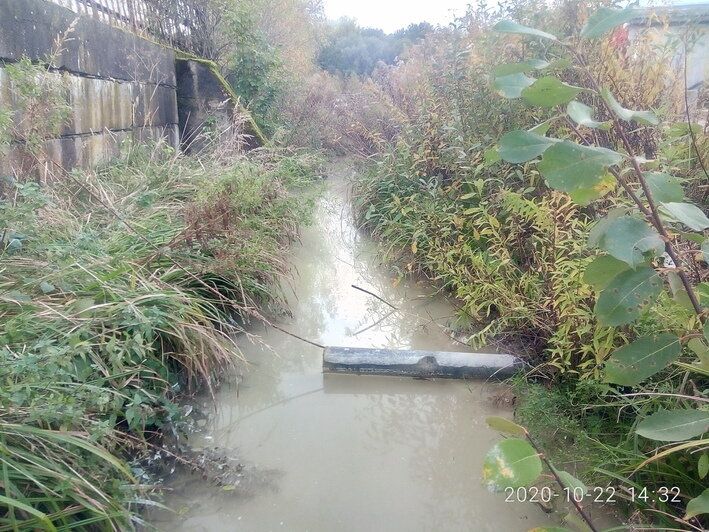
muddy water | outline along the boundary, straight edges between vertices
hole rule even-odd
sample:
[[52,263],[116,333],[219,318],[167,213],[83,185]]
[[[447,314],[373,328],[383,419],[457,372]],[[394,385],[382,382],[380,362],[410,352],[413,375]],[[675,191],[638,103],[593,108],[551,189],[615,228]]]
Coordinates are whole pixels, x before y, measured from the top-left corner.
[[[218,448],[245,466],[226,491],[187,474],[173,480],[168,505],[181,511],[154,523],[161,529],[187,531],[308,531],[312,532],[437,531],[521,531],[555,523],[532,503],[505,503],[503,495],[489,493],[480,481],[483,456],[499,437],[485,426],[486,415],[508,415],[490,399],[499,391],[493,384],[440,380],[418,380],[392,377],[325,375],[321,374],[321,351],[273,329],[256,330],[264,342],[243,347],[250,364],[239,383],[226,387],[218,394],[218,411],[200,433],[190,436],[192,446]],[[325,345],[446,350],[464,350],[464,346],[451,340],[440,327],[450,320],[454,310],[444,299],[431,295],[432,288],[405,281],[397,284],[392,273],[378,266],[378,248],[355,230],[345,196],[345,179],[332,175],[328,192],[319,209],[316,225],[303,231],[302,245],[295,245],[292,261],[297,271],[290,295],[292,317],[280,325]],[[388,316],[391,308],[372,297],[351,287],[352,283],[375,293],[401,309]]]

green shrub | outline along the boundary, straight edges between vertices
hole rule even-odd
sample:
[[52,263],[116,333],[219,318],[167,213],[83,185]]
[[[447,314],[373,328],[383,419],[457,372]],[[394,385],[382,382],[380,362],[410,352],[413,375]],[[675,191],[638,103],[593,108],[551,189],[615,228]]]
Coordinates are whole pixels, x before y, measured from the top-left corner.
[[277,281],[288,271],[283,258],[288,243],[297,236],[298,224],[308,220],[315,198],[307,189],[317,171],[318,160],[309,156],[262,151],[247,159],[199,163],[158,147],[131,152],[126,160],[95,172],[75,172],[43,190],[32,183],[5,182],[0,193],[0,211],[3,215],[0,294],[0,419],[1,459],[8,499],[0,499],[0,528],[31,530],[50,521],[56,528],[111,525],[124,530],[135,525],[136,500],[147,495],[123,460],[154,444],[161,428],[180,419],[179,398],[200,388],[212,391],[225,371],[240,359],[236,336],[242,323],[270,304],[278,305]]

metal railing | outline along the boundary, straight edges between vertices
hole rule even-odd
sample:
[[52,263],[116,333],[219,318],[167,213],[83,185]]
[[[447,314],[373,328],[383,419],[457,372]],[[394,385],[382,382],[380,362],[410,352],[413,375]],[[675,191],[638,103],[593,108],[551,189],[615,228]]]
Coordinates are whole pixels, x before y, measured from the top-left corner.
[[208,2],[189,0],[48,0],[73,11],[111,25],[121,27],[138,35],[151,38],[163,43],[211,59],[211,38],[213,34]]

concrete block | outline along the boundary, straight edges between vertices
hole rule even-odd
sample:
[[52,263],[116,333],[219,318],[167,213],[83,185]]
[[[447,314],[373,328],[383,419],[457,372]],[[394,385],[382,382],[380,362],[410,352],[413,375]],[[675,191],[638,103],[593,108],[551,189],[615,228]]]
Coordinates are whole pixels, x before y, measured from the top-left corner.
[[511,376],[521,369],[523,364],[519,358],[506,354],[495,354],[410,350],[375,349],[329,346],[324,349],[323,358],[323,372],[386,375],[394,375],[416,377],[437,377],[450,378],[503,379]]
[[63,34],[78,17],[74,31],[70,34],[56,63],[59,68],[92,76],[175,86],[174,52],[170,49],[138,37],[130,33],[85,16],[80,16],[65,8],[43,0],[3,0],[0,4],[0,59],[17,60],[24,56],[34,60],[44,60],[53,50],[56,38]]

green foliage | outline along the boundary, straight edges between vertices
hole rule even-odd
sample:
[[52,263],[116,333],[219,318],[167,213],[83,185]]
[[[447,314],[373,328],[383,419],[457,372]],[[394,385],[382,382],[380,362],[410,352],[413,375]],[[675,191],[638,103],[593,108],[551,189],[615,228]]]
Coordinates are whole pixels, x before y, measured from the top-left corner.
[[701,514],[709,514],[709,487],[698,496],[694,498],[687,503],[687,509],[685,514],[684,519],[688,519],[692,518]]
[[543,38],[546,39],[557,40],[557,37],[549,33],[522,25],[510,20],[504,20],[497,23],[493,28],[496,32],[503,33],[508,33],[526,35]]
[[551,65],[547,62],[542,60],[535,59],[526,61],[497,66],[493,70],[494,75],[497,77],[505,76],[511,74],[522,72],[529,72],[535,70],[543,69]]
[[605,148],[584,146],[568,141],[563,141],[549,146],[545,151],[538,166],[540,172],[546,179],[548,185],[557,190],[565,192],[571,192],[584,189],[589,189],[599,185],[605,176],[607,167],[618,163],[621,159],[620,155]]
[[256,20],[258,6],[251,2],[236,2],[228,4],[224,14],[225,27],[222,31],[229,36],[229,47],[231,51],[225,62],[224,75],[247,109],[253,113],[259,126],[269,135],[273,132],[275,121],[275,105],[284,90],[284,72],[281,58],[278,52],[268,40],[265,34],[258,26]]
[[46,64],[34,63],[26,57],[22,57],[18,62],[5,64],[3,68],[7,74],[9,82],[9,92],[13,95],[11,109],[3,111],[7,114],[4,119],[0,118],[0,128],[6,138],[23,143],[24,147],[32,154],[37,155],[46,139],[59,136],[71,112],[68,100],[68,88],[66,82],[66,74],[52,73],[49,69],[53,58],[49,58]]
[[[583,275],[598,294],[594,310],[600,325],[615,326],[637,323],[655,302],[673,301],[679,319],[668,325],[670,332],[642,336],[611,354],[605,362],[606,382],[627,386],[638,386],[662,373],[680,358],[683,345],[677,331],[690,332],[703,321],[704,310],[677,251],[681,237],[692,243],[699,239],[685,233],[677,233],[672,223],[682,224],[697,232],[709,228],[709,219],[700,207],[683,201],[684,193],[678,180],[667,173],[653,172],[657,165],[638,157],[629,139],[633,132],[630,128],[658,125],[659,119],[653,111],[636,111],[624,107],[594,76],[581,46],[560,43],[555,55],[576,60],[595,97],[590,98],[599,110],[574,99],[582,94],[581,88],[575,92],[563,81],[555,76],[541,77],[519,93],[527,102],[542,108],[569,102],[565,112],[555,118],[595,129],[608,130],[607,124],[613,124],[608,135],[622,148],[615,150],[600,145],[598,136],[589,137],[572,127],[578,144],[561,137],[540,140],[523,131],[507,133],[500,141],[500,155],[510,153],[510,139],[520,141],[529,158],[520,156],[520,163],[543,154],[536,167],[548,186],[570,194],[573,200],[583,205],[604,195],[598,188],[609,172],[620,187],[604,198],[605,204],[596,203],[609,214],[597,222],[589,236],[589,243],[610,254],[596,259]],[[708,430],[706,411],[689,407],[681,410],[661,411],[644,418],[637,426],[636,433],[659,441],[685,441],[701,435]],[[621,11],[600,6],[590,17],[580,34],[583,39],[598,38],[633,17],[632,7]],[[669,293],[665,293],[663,280],[655,269],[661,265],[655,260],[666,253],[677,268],[667,273]],[[696,446],[699,442],[689,442],[666,450],[643,462],[639,467]],[[706,356],[703,343],[695,339],[687,345],[700,357]],[[530,99],[526,94],[542,83],[546,90]],[[529,37],[541,36],[530,27],[517,32]],[[594,113],[610,118],[606,123],[593,120]],[[681,363],[681,367],[691,371],[698,366]],[[513,23],[503,26],[504,33],[517,26]],[[633,191],[632,186],[637,186],[641,194]]]
[[483,479],[492,491],[501,491],[508,487],[518,487],[528,485],[535,481],[542,471],[542,462],[536,450],[526,441],[518,438],[508,438],[495,445],[486,456],[483,467]]
[[709,431],[709,412],[689,409],[658,411],[642,420],[638,425],[636,433],[646,438],[658,441],[684,441],[701,435]]
[[[355,202],[362,224],[385,243],[385,259],[399,261],[401,273],[422,273],[439,282],[461,301],[457,324],[462,327],[476,326],[470,342],[477,347],[492,339],[513,339],[538,356],[545,351],[543,371],[590,375],[608,353],[625,342],[623,333],[595,327],[591,288],[582,282],[583,268],[592,258],[581,241],[592,219],[560,194],[549,190],[536,172],[526,174],[490,156],[490,148],[503,131],[534,122],[540,126],[503,137],[500,154],[503,160],[521,162],[533,159],[560,141],[544,136],[552,110],[534,111],[520,101],[495,98],[495,86],[484,81],[489,67],[501,61],[507,66],[499,73],[509,76],[546,68],[548,61],[506,62],[494,37],[489,34],[466,33],[463,28],[433,36],[416,48],[407,62],[377,78],[402,117],[402,126],[391,145],[379,145],[382,152],[374,170],[355,183]],[[605,176],[593,183],[602,190],[608,187]],[[600,149],[600,158],[615,156]],[[509,50],[510,57],[518,58],[515,50]]]
[[662,202],[660,205],[662,211],[678,222],[682,223],[694,231],[702,231],[709,228],[709,219],[700,208],[695,205],[689,203],[671,202]]
[[382,30],[370,28],[363,28],[358,26],[355,21],[347,19],[329,23],[325,28],[325,42],[318,53],[317,62],[321,68],[332,73],[348,75],[348,74],[367,75],[371,74],[378,63],[393,64],[405,49],[422,40],[433,29],[431,25],[425,22],[418,24],[413,24],[392,34],[385,34]]
[[509,98],[518,98],[522,96],[524,90],[534,83],[534,79],[527,76],[522,72],[495,77],[494,86],[502,96]]
[[595,313],[601,324],[616,326],[633,322],[647,306],[654,302],[662,290],[662,281],[652,268],[646,267],[641,267],[635,270],[628,270],[618,273],[603,289],[594,308]]
[[595,129],[609,130],[611,126],[611,122],[600,122],[593,120],[593,109],[590,107],[573,99],[567,106],[567,113],[571,119],[579,125]]
[[135,482],[126,465],[103,448],[80,435],[34,427],[29,425],[4,422],[0,423],[0,442],[2,446],[2,464],[0,468],[3,480],[3,494],[0,498],[0,524],[6,529],[26,531],[37,530],[60,530],[74,528],[84,525],[107,526],[111,523],[130,530],[130,513],[122,504],[121,496],[108,497],[104,487],[97,485],[96,481],[113,478],[117,484],[121,482],[131,485]]
[[553,76],[546,76],[536,80],[528,87],[521,91],[521,96],[528,104],[544,108],[565,104],[574,99],[583,89],[563,83]]
[[521,426],[507,419],[498,417],[490,417],[486,419],[486,423],[495,430],[515,436],[526,436],[526,430]]
[[652,196],[655,200],[661,203],[672,202],[681,202],[684,198],[684,192],[681,183],[675,178],[667,174],[658,172],[646,172],[644,176]]
[[635,268],[646,261],[646,256],[653,257],[660,256],[664,250],[664,243],[657,231],[641,219],[630,216],[624,216],[612,221],[601,238],[599,246],[617,259],[627,263],[631,268]]
[[620,273],[628,269],[628,264],[609,255],[603,255],[598,257],[587,265],[583,278],[584,282],[592,286],[596,291],[600,292]]
[[[408,52],[396,67],[378,69],[366,87],[366,108],[380,110],[395,125],[385,133],[348,110],[348,123],[376,139],[363,152],[379,151],[373,169],[355,182],[355,204],[362,226],[383,243],[383,256],[402,275],[421,275],[437,282],[455,298],[460,309],[454,326],[472,329],[469,343],[476,348],[491,340],[504,342],[505,350],[524,345],[534,374],[556,379],[562,398],[540,400],[527,412],[540,426],[535,434],[553,433],[549,443],[564,446],[570,460],[583,460],[598,467],[589,473],[597,480],[605,474],[626,485],[662,486],[674,481],[689,498],[701,493],[697,475],[703,440],[691,439],[663,452],[635,431],[639,422],[659,410],[703,411],[689,397],[705,397],[709,349],[700,334],[709,288],[696,282],[706,275],[699,246],[706,248],[704,207],[694,204],[705,184],[693,152],[708,153],[701,128],[673,124],[677,87],[664,84],[670,55],[653,55],[651,44],[639,37],[627,45],[619,28],[634,12],[574,3],[555,8],[528,2],[503,5],[499,11],[475,10],[456,26],[435,32]],[[678,509],[653,501],[664,512],[678,516]],[[546,32],[533,27],[535,20],[550,24]],[[511,13],[519,22],[497,21]],[[700,139],[694,149],[688,132]],[[660,395],[629,397],[632,392]]]
[[609,31],[632,19],[636,16],[636,12],[633,8],[633,6],[629,6],[622,10],[618,10],[600,6],[596,10],[589,18],[586,24],[582,29],[580,33],[581,37],[589,39],[601,37]]
[[135,526],[137,501],[151,494],[131,475],[123,459],[127,451],[143,453],[156,432],[180,420],[179,398],[202,387],[211,392],[224,371],[238,361],[236,335],[255,309],[278,304],[277,282],[286,271],[282,258],[289,241],[296,237],[298,224],[308,219],[313,203],[312,193],[303,191],[317,171],[317,158],[262,151],[248,159],[201,162],[182,158],[158,146],[153,150],[135,149],[124,160],[96,172],[77,172],[42,190],[33,183],[5,182],[0,194],[0,210],[5,228],[0,295],[0,450],[9,500],[0,498],[0,520],[11,529],[33,530],[48,519],[58,530],[89,525],[129,530]]
[[651,125],[656,125],[660,122],[654,112],[650,111],[635,111],[624,108],[620,105],[608,89],[604,88],[601,91],[601,95],[608,105],[618,118],[627,122],[632,122],[634,121],[640,124]]
[[556,139],[552,139],[527,131],[514,131],[504,135],[500,140],[499,154],[502,160],[511,163],[523,163],[531,160],[542,154],[553,144],[560,141]]
[[681,347],[676,336],[664,332],[656,337],[640,337],[630,344],[613,353],[606,363],[606,378],[608,382],[628,386],[636,385],[662,370],[679,357]]

